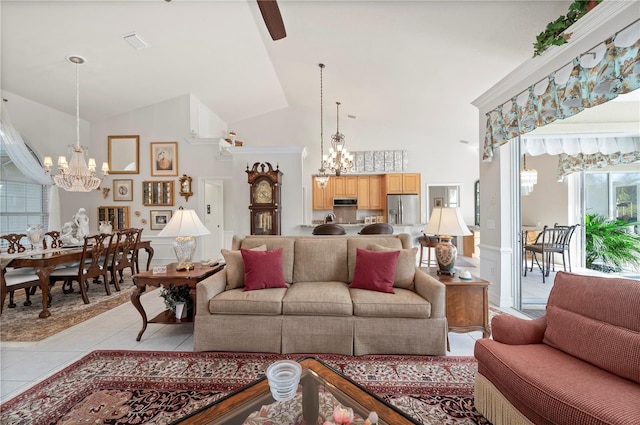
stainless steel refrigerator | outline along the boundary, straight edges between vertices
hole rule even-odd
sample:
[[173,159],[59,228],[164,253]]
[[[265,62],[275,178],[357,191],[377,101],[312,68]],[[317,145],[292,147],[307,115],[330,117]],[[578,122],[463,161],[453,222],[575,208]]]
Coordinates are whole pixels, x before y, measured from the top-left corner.
[[392,225],[408,225],[419,224],[421,223],[420,216],[419,196],[415,194],[401,194],[397,195],[387,195],[387,207],[388,213],[387,222]]

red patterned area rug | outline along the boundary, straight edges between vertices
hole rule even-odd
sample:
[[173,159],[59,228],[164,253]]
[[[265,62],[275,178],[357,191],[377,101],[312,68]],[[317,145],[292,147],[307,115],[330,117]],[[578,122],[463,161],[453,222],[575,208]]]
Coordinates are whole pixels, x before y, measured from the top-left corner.
[[[0,406],[0,424],[168,424],[264,376],[267,367],[274,361],[285,358],[294,360],[304,356],[270,354],[113,351],[95,351]],[[473,357],[438,357],[374,355],[360,356],[324,355],[315,356],[346,376],[370,390],[423,424],[489,424],[473,407],[473,383],[477,366]]]

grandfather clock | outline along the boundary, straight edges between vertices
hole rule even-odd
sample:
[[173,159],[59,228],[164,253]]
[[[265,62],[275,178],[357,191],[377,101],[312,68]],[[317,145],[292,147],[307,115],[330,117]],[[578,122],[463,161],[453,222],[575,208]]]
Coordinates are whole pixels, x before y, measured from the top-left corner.
[[[248,183],[250,184],[250,202],[249,206],[251,221],[251,235],[279,235],[281,231],[281,195],[282,173],[277,166],[275,171],[269,162],[261,163],[256,162],[250,170],[247,164]],[[264,171],[267,166],[268,170]]]

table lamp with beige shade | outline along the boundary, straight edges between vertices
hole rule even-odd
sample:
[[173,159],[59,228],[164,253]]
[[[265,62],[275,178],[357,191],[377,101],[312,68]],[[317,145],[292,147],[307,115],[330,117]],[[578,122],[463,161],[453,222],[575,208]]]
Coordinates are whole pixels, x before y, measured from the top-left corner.
[[182,271],[187,271],[195,268],[192,261],[197,245],[196,237],[210,234],[210,232],[204,224],[200,220],[195,210],[187,209],[180,207],[173,215],[167,224],[157,236],[160,237],[175,237],[173,245],[178,264],[175,270]]
[[450,242],[454,236],[467,236],[472,234],[464,222],[460,209],[453,207],[434,207],[429,222],[422,232],[426,234],[436,235],[440,238],[440,242],[436,245],[435,250],[439,268],[437,274],[455,275],[455,262],[457,255],[457,247]]

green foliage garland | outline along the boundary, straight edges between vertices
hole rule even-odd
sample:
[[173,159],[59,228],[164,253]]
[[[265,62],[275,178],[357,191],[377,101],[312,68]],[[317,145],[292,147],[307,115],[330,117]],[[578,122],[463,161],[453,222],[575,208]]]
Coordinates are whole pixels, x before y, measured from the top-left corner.
[[536,42],[533,44],[534,48],[534,57],[540,55],[552,45],[560,46],[566,43],[572,34],[566,34],[564,31],[572,25],[589,11],[593,7],[603,0],[575,0],[569,7],[568,15],[562,15],[555,20],[547,24],[546,29],[536,37]]

